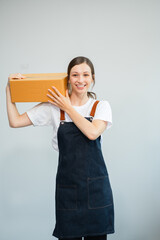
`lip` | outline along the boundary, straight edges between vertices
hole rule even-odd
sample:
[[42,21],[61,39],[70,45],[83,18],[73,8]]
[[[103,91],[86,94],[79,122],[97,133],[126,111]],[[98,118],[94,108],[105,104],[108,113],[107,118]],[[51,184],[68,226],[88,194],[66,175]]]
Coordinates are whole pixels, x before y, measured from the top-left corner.
[[85,84],[75,84],[76,86],[80,85],[84,87],[87,85]]
[[76,85],[77,89],[82,90],[84,89],[86,85],[82,85],[81,87],[78,87],[78,84]]

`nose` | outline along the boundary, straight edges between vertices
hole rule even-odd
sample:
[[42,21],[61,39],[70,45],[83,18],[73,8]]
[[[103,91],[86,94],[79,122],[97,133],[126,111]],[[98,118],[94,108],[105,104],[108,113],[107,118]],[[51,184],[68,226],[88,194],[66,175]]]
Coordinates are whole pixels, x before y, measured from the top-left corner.
[[78,82],[81,82],[79,83],[83,82],[83,75],[79,75]]

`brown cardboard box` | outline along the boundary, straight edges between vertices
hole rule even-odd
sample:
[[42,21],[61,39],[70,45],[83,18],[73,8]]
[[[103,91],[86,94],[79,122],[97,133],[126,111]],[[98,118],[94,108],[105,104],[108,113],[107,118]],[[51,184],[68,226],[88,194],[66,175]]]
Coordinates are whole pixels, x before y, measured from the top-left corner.
[[47,93],[51,95],[47,89],[51,89],[54,93],[52,86],[54,86],[58,89],[61,94],[65,96],[67,87],[67,73],[42,73],[34,74],[36,73],[32,74],[22,74],[22,75],[27,77],[23,79],[17,79],[11,78],[9,79],[10,83],[11,97],[12,102],[48,102],[48,100],[52,100],[47,96]]

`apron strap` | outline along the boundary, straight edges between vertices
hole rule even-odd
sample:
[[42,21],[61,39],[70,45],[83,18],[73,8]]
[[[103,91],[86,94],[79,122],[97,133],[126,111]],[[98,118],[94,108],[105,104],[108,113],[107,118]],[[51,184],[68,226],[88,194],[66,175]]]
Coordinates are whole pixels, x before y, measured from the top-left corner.
[[65,114],[63,110],[61,108],[60,110],[60,120],[65,120]]
[[97,105],[99,102],[99,100],[98,100],[93,104],[90,114],[90,116],[94,117]]
[[[99,102],[99,100],[98,100],[93,104],[90,114],[90,116],[94,117],[97,105]],[[63,110],[61,108],[60,110],[60,120],[63,120],[61,121],[65,120],[65,114]]]

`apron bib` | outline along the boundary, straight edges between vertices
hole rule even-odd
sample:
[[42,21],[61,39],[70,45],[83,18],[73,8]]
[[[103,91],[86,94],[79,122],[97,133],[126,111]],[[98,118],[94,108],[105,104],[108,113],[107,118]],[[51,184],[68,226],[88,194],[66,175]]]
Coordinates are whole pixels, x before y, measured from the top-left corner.
[[[112,191],[107,170],[101,149],[100,136],[95,140],[91,140],[86,137],[73,122],[65,122],[65,113],[60,108],[60,123],[57,134],[59,153],[58,165],[56,179],[55,203],[56,219],[55,227],[52,235],[58,238],[71,238],[89,236],[100,235],[114,233],[114,208]],[[96,101],[93,105],[92,109],[90,113],[90,117],[84,117],[91,122],[96,110],[96,107],[99,101]]]

